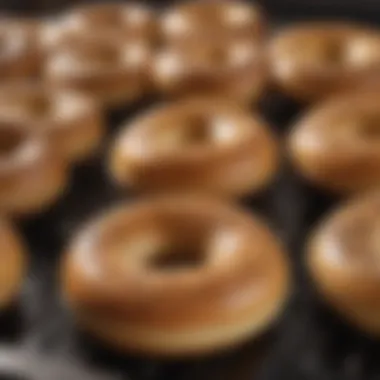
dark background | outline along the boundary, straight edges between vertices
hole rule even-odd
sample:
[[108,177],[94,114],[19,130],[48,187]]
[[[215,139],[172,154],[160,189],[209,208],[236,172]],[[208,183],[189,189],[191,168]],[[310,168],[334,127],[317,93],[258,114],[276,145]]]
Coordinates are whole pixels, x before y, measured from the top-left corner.
[[[354,19],[361,18],[365,19],[369,18],[376,21],[376,15],[379,19],[380,3],[378,0],[261,0],[255,2],[260,4],[273,16],[277,18],[288,17],[302,17],[313,18],[321,16],[344,16]],[[90,1],[82,0],[0,0],[0,8],[8,10],[33,14],[38,14],[66,8],[70,6]],[[151,0],[139,1],[143,3],[161,6],[175,3],[177,1],[163,0]],[[92,0],[92,2],[102,2],[99,0]]]
[[[77,330],[60,297],[58,278],[59,258],[71,234],[89,218],[124,196],[111,185],[104,170],[104,155],[75,169],[71,188],[63,199],[47,213],[19,223],[31,251],[32,268],[19,305],[0,318],[0,380],[17,379],[26,353],[30,354],[33,367],[22,379],[57,380],[86,380],[85,374],[103,371],[111,375],[110,379],[127,378],[134,380],[201,380],[205,379],[226,380],[283,380],[287,379],[328,380],[380,380],[380,344],[360,334],[332,315],[319,300],[308,279],[302,260],[305,240],[316,221],[338,202],[301,182],[286,162],[274,186],[261,195],[243,202],[246,207],[263,215],[284,242],[292,259],[295,277],[294,294],[280,323],[264,336],[233,351],[206,358],[169,362],[124,356],[113,353]],[[260,2],[266,10],[274,28],[281,24],[297,20],[326,19],[346,19],[373,23],[380,22],[380,1],[328,0],[267,0]],[[260,106],[263,113],[280,135],[285,136],[291,124],[303,110],[300,106],[272,90],[266,97]],[[64,9],[79,1],[29,0],[0,0],[0,9],[23,14],[38,15]],[[107,117],[110,137],[121,123],[145,109],[152,103],[147,101],[135,106],[110,112]],[[17,348],[13,367],[2,364],[1,357],[11,347]],[[42,370],[53,367],[50,377],[42,378]],[[75,369],[81,367],[80,374],[65,374],[68,368]],[[149,2],[159,7],[174,2]]]

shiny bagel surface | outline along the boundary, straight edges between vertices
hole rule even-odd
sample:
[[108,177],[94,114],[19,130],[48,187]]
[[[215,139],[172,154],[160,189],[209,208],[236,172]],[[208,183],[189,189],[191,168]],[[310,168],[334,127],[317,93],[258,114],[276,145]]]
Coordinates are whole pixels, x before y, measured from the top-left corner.
[[20,119],[30,125],[30,129],[37,132],[46,133],[56,147],[62,151],[63,156],[71,162],[80,160],[92,154],[99,146],[104,130],[101,111],[97,103],[90,98],[72,91],[60,90],[52,90],[41,84],[20,81],[16,81],[11,83],[0,85],[0,118]]
[[95,32],[110,39],[118,38],[125,42],[130,41],[137,40],[152,44],[156,42],[158,38],[158,34],[155,15],[149,8],[141,4],[135,3],[110,2],[106,3],[88,4],[76,7],[71,10],[56,18],[46,20],[42,29],[41,38],[46,49],[51,50],[59,49],[60,45],[74,40],[81,37]]
[[159,93],[174,97],[197,96],[222,96],[229,97],[244,104],[248,104],[253,101],[257,101],[264,92],[268,79],[268,72],[262,45],[249,39],[242,39],[238,40],[228,38],[210,42],[202,41],[195,45],[185,45],[181,47],[170,45],[158,52],[153,65],[153,80]]
[[69,247],[63,263],[63,283],[65,296],[81,324],[99,338],[120,349],[155,355],[177,356],[210,352],[236,344],[258,334],[271,324],[283,306],[289,290],[289,269],[286,258],[279,243],[270,232],[258,219],[226,204],[199,197],[168,197],[142,201],[113,209],[89,224],[73,241]]
[[265,27],[265,23],[260,9],[246,2],[240,1],[236,1],[192,0],[173,7],[166,12],[162,17],[161,22],[161,29],[164,40],[170,44],[178,44],[198,42],[208,39],[214,40],[233,37],[235,39],[244,38],[261,40]]
[[380,197],[379,192],[355,198],[339,208],[323,220],[308,243],[307,262],[309,270],[318,290],[330,305],[339,312],[342,317],[363,331],[375,335],[380,335],[380,304],[379,300],[380,282],[379,268],[380,256],[379,234],[380,218]]
[[380,70],[380,32],[370,28],[353,24],[337,22],[316,22],[291,26],[278,33],[270,45],[270,53],[272,73],[274,80],[279,87],[285,92],[301,101],[308,102],[319,100],[334,93],[348,88],[357,83],[371,71],[375,68]]
[[21,216],[35,213],[47,208],[61,195],[66,186],[68,178],[66,162],[49,139],[45,136],[30,129],[29,123],[21,120],[0,119],[0,211],[4,214],[8,214],[12,216]]
[[110,153],[110,170],[112,175],[120,185],[145,193],[184,192],[197,192],[213,194],[218,196],[237,197],[256,192],[266,186],[273,178],[277,170],[279,161],[279,150],[275,136],[262,120],[245,109],[228,100],[196,98],[158,107],[137,118],[123,128],[117,137]]
[[289,140],[289,151],[295,167],[301,174],[313,184],[340,194],[348,194],[378,187],[380,183],[380,112],[379,107],[380,91],[367,90],[349,93],[331,98],[312,109],[297,123],[291,132]]
[[45,69],[45,77],[48,84],[55,88],[62,88],[74,90],[95,98],[101,104],[107,106],[114,106],[135,101],[142,96],[150,85],[150,79],[151,51],[148,45],[138,41],[126,42],[119,38],[112,39],[96,33],[84,35],[66,44],[59,49],[51,53]]

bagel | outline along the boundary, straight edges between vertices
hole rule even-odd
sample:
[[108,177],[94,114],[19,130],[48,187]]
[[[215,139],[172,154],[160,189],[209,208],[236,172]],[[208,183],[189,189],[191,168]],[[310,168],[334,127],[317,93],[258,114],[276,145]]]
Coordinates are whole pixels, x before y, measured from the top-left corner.
[[66,188],[68,177],[68,168],[66,162],[49,139],[41,134],[31,130],[28,124],[20,120],[6,120],[0,118],[0,212],[14,216],[23,216],[42,211],[52,204],[63,192]]
[[332,97],[311,109],[295,125],[290,133],[289,142],[289,152],[296,170],[311,183],[323,189],[337,194],[346,195],[374,188],[380,185],[380,154],[379,150],[380,124],[380,113],[378,105],[380,98],[380,91],[367,89],[362,91],[354,92]]
[[53,50],[60,49],[61,45],[95,32],[109,39],[118,39],[124,42],[138,40],[150,44],[154,44],[158,38],[158,30],[156,17],[153,11],[144,5],[137,3],[111,2],[104,3],[96,3],[80,5],[52,19],[46,19],[41,28],[40,39],[46,50]]
[[173,97],[186,97],[200,95],[219,96],[229,97],[244,104],[258,101],[265,91],[268,80],[268,73],[264,50],[260,43],[256,43],[248,39],[221,39],[210,43],[204,42],[195,45],[169,46],[165,47],[158,52],[152,66],[152,79],[158,92],[164,96]]
[[199,43],[205,39],[220,39],[224,41],[225,37],[237,39],[244,38],[259,40],[262,39],[265,29],[265,21],[262,11],[258,6],[242,1],[235,1],[191,0],[172,7],[162,15],[160,22],[162,39],[171,45]]
[[197,98],[184,100],[177,103],[162,106],[144,114],[122,128],[111,149],[109,164],[111,175],[120,185],[145,193],[180,192],[202,192],[224,197],[239,197],[257,192],[265,187],[273,179],[279,165],[279,151],[276,137],[260,118],[232,102],[220,99]]
[[349,200],[345,205],[339,207],[322,221],[309,240],[306,259],[308,269],[318,291],[325,301],[345,320],[360,330],[374,336],[380,336],[380,312],[379,291],[380,287],[379,264],[379,236],[378,232],[379,224],[380,196],[379,192],[375,192]]
[[0,85],[0,119],[22,119],[33,130],[47,134],[49,139],[53,139],[53,144],[61,150],[63,155],[70,162],[75,162],[83,159],[94,153],[99,146],[104,133],[103,116],[96,102],[87,97],[72,91],[60,90],[54,91],[41,84],[18,81]]
[[316,22],[305,24],[293,25],[281,31],[275,36],[270,44],[269,53],[273,80],[281,90],[298,100],[305,102],[313,102],[354,86],[374,70],[380,70],[380,34],[377,30],[353,24],[337,22]]
[[233,346],[258,335],[272,324],[282,309],[289,292],[289,267],[281,245],[268,229],[258,219],[221,202],[195,197],[168,197],[141,201],[134,204],[117,207],[92,222],[79,233],[69,246],[62,265],[64,296],[82,328],[118,350],[157,356],[182,356],[203,354]]
[[149,90],[151,85],[150,73],[151,57],[151,50],[148,45],[138,41],[128,42],[116,38],[112,39],[96,33],[83,36],[63,45],[60,49],[55,50],[50,54],[45,66],[44,74],[47,85],[53,88],[74,90],[93,98],[101,105],[105,107],[119,106],[125,103],[133,103]]

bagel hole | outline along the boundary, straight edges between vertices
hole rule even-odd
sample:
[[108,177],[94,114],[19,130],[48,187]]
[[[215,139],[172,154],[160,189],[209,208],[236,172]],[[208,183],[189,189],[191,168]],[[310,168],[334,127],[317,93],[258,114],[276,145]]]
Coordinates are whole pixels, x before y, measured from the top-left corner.
[[195,115],[190,117],[187,123],[187,127],[186,129],[184,138],[186,143],[194,145],[201,144],[210,140],[210,130],[208,121],[203,117],[199,115],[197,116]]
[[1,158],[5,158],[12,155],[16,153],[24,141],[24,138],[20,131],[10,128],[0,128],[0,154]]
[[223,64],[229,60],[229,56],[228,51],[224,48],[218,48],[211,50],[209,54],[210,61],[215,64]]
[[337,41],[338,42],[327,44],[327,45],[324,49],[324,58],[329,64],[336,65],[340,65],[343,61],[345,57],[345,50],[343,44]]
[[154,257],[150,263],[150,267],[159,270],[175,270],[187,268],[196,268],[202,265],[205,259],[205,255],[201,250],[195,251],[188,249],[173,249],[167,249],[160,252]]
[[122,23],[122,15],[114,9],[98,9],[92,14],[88,16],[90,16],[89,21],[94,25],[100,25],[104,26],[117,27],[121,25]]
[[31,103],[31,109],[32,111],[35,116],[42,116],[49,112],[50,109],[52,104],[51,100],[44,96],[36,96]]
[[106,65],[111,64],[119,60],[120,54],[118,50],[113,45],[109,45],[104,43],[93,43],[93,41],[89,41],[84,45],[79,47],[79,51],[78,49],[79,56],[83,56],[87,61],[95,63],[100,64]]

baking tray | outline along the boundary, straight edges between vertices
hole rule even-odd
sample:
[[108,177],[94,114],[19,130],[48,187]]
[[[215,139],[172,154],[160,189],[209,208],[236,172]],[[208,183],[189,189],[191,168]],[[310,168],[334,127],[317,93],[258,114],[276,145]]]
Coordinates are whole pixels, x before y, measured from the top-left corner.
[[[43,214],[18,223],[31,252],[31,270],[19,300],[11,310],[0,316],[0,380],[74,380],[99,379],[164,380],[168,379],[267,380],[283,379],[354,380],[380,380],[380,345],[350,328],[328,311],[315,294],[302,263],[304,241],[316,221],[338,202],[303,183],[285,161],[274,184],[262,194],[241,201],[247,208],[262,215],[284,243],[292,261],[295,280],[294,292],[283,315],[276,325],[262,337],[233,350],[209,357],[175,361],[154,360],[117,354],[79,331],[62,301],[59,289],[59,261],[68,240],[80,226],[107,207],[129,195],[113,186],[106,173],[105,156],[110,141],[122,123],[142,112],[154,103],[151,99],[135,106],[110,112],[107,116],[108,134],[103,150],[99,156],[77,167],[73,172],[71,186],[59,203]],[[376,10],[380,22],[380,3],[353,10],[354,1],[347,1],[349,8],[329,7],[323,4],[321,8],[302,1],[294,8],[296,1],[289,1],[290,9],[286,9],[286,1],[278,2],[268,0],[266,5],[274,18],[274,25],[300,19],[325,18],[345,18],[371,22],[376,21]],[[264,116],[282,138],[286,136],[289,127],[303,110],[299,105],[272,90],[259,105]],[[0,10],[15,10],[25,14],[50,12],[63,7],[64,1],[50,1],[28,2],[19,0],[11,3],[0,2]]]

